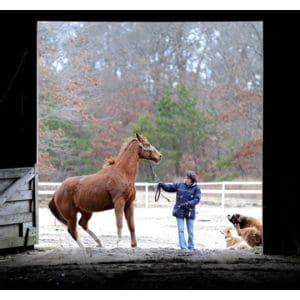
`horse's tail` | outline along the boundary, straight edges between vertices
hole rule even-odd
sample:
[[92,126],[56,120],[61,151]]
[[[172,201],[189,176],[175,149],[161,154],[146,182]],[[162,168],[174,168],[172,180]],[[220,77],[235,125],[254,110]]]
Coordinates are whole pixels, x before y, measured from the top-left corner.
[[54,194],[51,200],[48,204],[48,206],[54,216],[61,222],[66,225],[67,225],[67,223],[65,219],[58,210],[54,201],[55,194]]

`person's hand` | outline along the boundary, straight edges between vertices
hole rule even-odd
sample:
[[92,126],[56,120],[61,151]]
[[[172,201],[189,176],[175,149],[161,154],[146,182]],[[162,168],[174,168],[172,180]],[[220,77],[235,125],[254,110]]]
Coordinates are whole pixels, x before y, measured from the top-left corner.
[[184,203],[180,205],[180,208],[184,209],[185,208],[189,208],[190,204],[189,206],[189,203]]
[[158,182],[157,186],[160,187],[161,187],[163,182]]

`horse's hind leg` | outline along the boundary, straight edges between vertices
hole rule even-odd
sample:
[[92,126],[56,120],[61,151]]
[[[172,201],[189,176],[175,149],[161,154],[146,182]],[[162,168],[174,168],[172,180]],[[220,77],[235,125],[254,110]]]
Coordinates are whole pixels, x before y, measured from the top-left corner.
[[77,243],[80,246],[78,247],[84,248],[84,247],[80,240],[79,240],[77,231],[76,226],[77,219],[76,216],[76,212],[73,212],[71,218],[70,216],[67,220],[68,231],[73,238]]
[[137,245],[137,243],[135,233],[134,216],[134,208],[133,201],[131,204],[125,207],[125,215],[128,226],[130,232],[131,238],[131,247],[136,247]]
[[102,247],[102,244],[100,240],[88,227],[88,222],[92,215],[92,213],[85,212],[81,212],[81,217],[79,221],[79,225],[94,239],[99,246],[100,247]]

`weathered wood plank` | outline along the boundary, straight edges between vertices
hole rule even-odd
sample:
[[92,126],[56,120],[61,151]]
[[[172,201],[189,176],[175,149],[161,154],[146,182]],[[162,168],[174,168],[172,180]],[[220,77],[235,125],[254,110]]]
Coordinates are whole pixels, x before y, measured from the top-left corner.
[[27,167],[23,168],[18,168],[4,169],[0,169],[0,178],[3,179],[18,178],[22,177],[29,172],[29,171],[33,169],[30,167]]
[[18,237],[20,236],[20,228],[19,224],[12,224],[5,226],[1,226],[0,235],[0,240],[5,238]]
[[31,211],[31,200],[26,200],[28,201],[22,201],[6,202],[4,205],[0,206],[0,216],[10,215],[13,214],[26,213]]
[[34,167],[25,168],[0,169],[0,249],[19,247],[23,247],[25,242],[27,246],[32,246],[38,242],[38,200],[36,196],[37,188],[37,175]]
[[[28,229],[32,231],[32,232],[35,231],[36,231],[36,230],[33,226],[32,222],[27,222],[19,224],[19,236],[23,236],[24,237],[26,233],[27,228]],[[34,230],[32,229],[34,228]]]
[[[25,237],[17,237],[13,238],[10,238],[0,239],[0,249],[5,249],[9,248],[20,247],[24,246],[25,241]],[[36,239],[35,236],[29,236],[27,240],[27,246],[32,246],[36,243]]]
[[34,176],[35,175],[34,168],[30,168],[30,171],[25,175],[17,180],[6,189],[0,196],[0,206],[2,205],[13,196],[16,191],[24,189],[24,185],[28,185],[28,183]]
[[33,180],[31,181],[32,185],[33,194],[32,195],[32,202],[33,220],[33,227],[37,228],[35,236],[36,238],[36,243],[38,243],[39,239],[39,229],[38,231],[39,225],[39,210],[38,191],[38,172],[35,172],[35,176]]
[[33,197],[33,191],[29,190],[25,190],[27,191],[17,191],[9,200],[8,199],[6,203],[13,202],[11,201],[16,201],[31,200]]
[[31,213],[22,213],[24,214],[20,214],[6,215],[0,216],[0,225],[14,224],[17,223],[31,222],[33,219],[33,214]]
[[[11,185],[12,185],[14,181],[17,181],[15,180],[8,179],[7,182],[3,182],[6,181],[6,180],[4,180],[2,181],[0,178],[0,195]],[[32,190],[32,188],[30,188],[30,181],[26,186],[26,184],[23,186],[19,186],[21,187],[17,190],[23,191],[30,190]]]
[[0,178],[0,194],[1,194],[17,179],[4,179]]

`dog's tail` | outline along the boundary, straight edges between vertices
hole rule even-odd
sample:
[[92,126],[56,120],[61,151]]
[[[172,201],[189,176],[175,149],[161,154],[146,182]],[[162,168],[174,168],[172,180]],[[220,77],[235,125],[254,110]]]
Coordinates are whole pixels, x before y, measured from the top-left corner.
[[48,206],[53,215],[61,222],[66,225],[67,225],[67,221],[65,219],[58,210],[54,201],[55,193],[54,194],[52,198],[48,204]]

